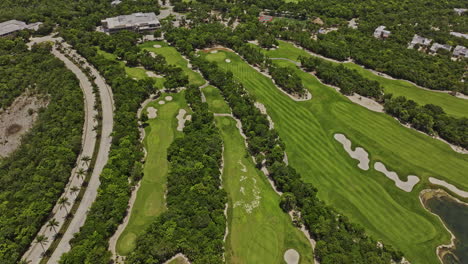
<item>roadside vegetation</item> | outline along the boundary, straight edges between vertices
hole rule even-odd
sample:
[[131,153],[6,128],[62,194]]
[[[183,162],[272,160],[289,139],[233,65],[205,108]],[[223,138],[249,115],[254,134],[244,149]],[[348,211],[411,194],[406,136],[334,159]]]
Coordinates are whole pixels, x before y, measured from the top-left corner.
[[0,263],[15,263],[28,248],[65,187],[80,150],[84,113],[82,100],[83,96],[76,78],[64,65],[61,61],[53,57],[50,53],[51,45],[43,44],[33,47],[32,51],[28,51],[25,42],[20,39],[10,40],[0,38],[0,80],[1,106],[6,108],[18,94],[26,90],[43,97],[48,98],[49,103],[47,107],[40,110],[38,119],[33,127],[23,139],[19,148],[9,156],[0,160],[0,231]]

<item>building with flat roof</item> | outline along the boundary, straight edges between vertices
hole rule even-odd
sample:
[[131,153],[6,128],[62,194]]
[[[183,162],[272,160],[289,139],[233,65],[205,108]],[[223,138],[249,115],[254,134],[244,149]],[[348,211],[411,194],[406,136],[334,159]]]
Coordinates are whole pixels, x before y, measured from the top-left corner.
[[445,44],[443,44],[435,43],[431,46],[430,51],[435,53],[436,52],[440,49],[442,49],[446,50],[450,52],[452,47],[452,46]]
[[11,20],[0,23],[0,37],[8,36],[13,34],[19,31],[27,29],[36,31],[42,23],[40,22],[29,24],[29,25],[22,21],[14,20]]
[[376,38],[382,39],[387,38],[390,36],[391,32],[387,30],[385,30],[386,28],[387,27],[382,25],[378,27],[377,27],[374,32],[373,36]]
[[103,30],[110,33],[117,32],[123,30],[127,30],[139,32],[141,31],[154,30],[160,27],[160,23],[157,18],[155,13],[133,13],[135,14],[125,15],[109,18],[101,21]]
[[453,56],[457,57],[461,57],[468,58],[468,48],[465,47],[460,45],[458,45],[454,48],[453,52]]
[[432,39],[425,38],[416,34],[413,37],[413,38],[408,47],[408,48],[412,48],[416,45],[427,46],[429,46],[432,41]]

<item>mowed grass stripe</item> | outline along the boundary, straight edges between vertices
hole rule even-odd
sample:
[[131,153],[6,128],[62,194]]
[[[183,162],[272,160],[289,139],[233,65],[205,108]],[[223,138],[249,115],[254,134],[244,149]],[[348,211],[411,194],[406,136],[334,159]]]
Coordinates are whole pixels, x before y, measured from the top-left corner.
[[[364,68],[354,63],[343,63],[344,66],[357,71],[368,79],[378,81],[384,88],[386,93],[391,93],[395,96],[404,96],[421,104],[433,104],[441,106],[447,113],[455,117],[468,117],[468,100],[455,97],[448,94],[435,91],[426,90],[418,87],[404,80],[394,80],[379,76]],[[293,44],[283,41],[279,41],[279,45],[278,49],[265,51],[271,58],[286,58],[297,61],[298,56],[312,56],[302,49],[296,48]]]
[[[357,169],[356,164],[333,138],[333,134],[337,131],[344,132],[358,145],[367,149],[373,157],[374,142],[380,142],[378,148],[384,148],[385,157],[395,155],[394,162],[402,163],[399,151],[405,151],[408,147],[399,149],[393,145],[391,140],[380,140],[387,136],[393,137],[394,132],[409,137],[409,147],[415,139],[430,142],[425,144],[425,148],[436,150],[439,155],[444,148],[426,136],[402,127],[391,118],[383,114],[372,113],[365,109],[352,103],[331,88],[319,84],[313,76],[307,77],[300,75],[314,96],[310,102],[295,102],[282,94],[271,82],[260,81],[267,78],[254,70],[234,54],[226,53],[231,62],[228,64],[214,57],[219,65],[232,71],[237,78],[245,85],[246,89],[265,105],[287,147],[290,162],[302,175],[306,181],[311,182],[319,188],[319,196],[327,202],[332,204],[354,221],[363,224],[372,235],[403,249],[408,258],[415,263],[438,263],[434,248],[438,245],[448,241],[449,237],[438,220],[427,212],[420,206],[417,194],[422,186],[411,193],[406,193],[396,188],[393,183],[382,174],[371,169],[367,172]],[[334,108],[338,107],[351,115],[342,119]],[[409,171],[414,165],[409,161],[403,169]],[[373,126],[361,125],[361,122],[374,122]],[[413,157],[421,152],[408,150]],[[349,124],[362,116],[363,121]],[[455,159],[464,159],[455,153]],[[321,125],[313,125],[316,121]]]

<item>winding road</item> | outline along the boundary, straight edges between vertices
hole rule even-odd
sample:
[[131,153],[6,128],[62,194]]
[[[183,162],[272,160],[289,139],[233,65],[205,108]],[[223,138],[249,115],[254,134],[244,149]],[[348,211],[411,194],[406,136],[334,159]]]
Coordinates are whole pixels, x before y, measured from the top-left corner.
[[[75,215],[48,263],[57,263],[63,253],[67,252],[70,248],[69,242],[84,223],[86,218],[86,214],[97,196],[97,190],[100,184],[99,179],[100,174],[107,161],[111,143],[111,136],[113,125],[113,116],[114,106],[112,92],[110,88],[95,68],[90,65],[68,45],[64,44],[67,48],[69,56],[77,58],[84,62],[83,67],[89,67],[93,76],[97,77],[94,81],[98,88],[102,106],[102,124],[101,139],[95,165],[89,183]],[[62,226],[68,211],[74,204],[78,192],[74,193],[70,190],[71,186],[81,186],[84,179],[74,176],[79,169],[88,169],[88,164],[81,161],[83,156],[92,157],[96,143],[96,133],[93,129],[97,122],[93,119],[97,113],[94,109],[96,102],[92,84],[80,68],[63,54],[54,46],[52,49],[52,54],[63,62],[67,68],[75,74],[78,79],[84,95],[85,113],[85,118],[82,141],[82,151],[79,155],[77,161],[77,167],[72,170],[71,176],[62,196],[68,198],[70,205],[66,208],[56,204],[52,211],[53,217],[60,224],[54,228],[47,227],[47,223],[43,225],[38,234],[46,236],[50,242],[42,243],[45,249],[49,248],[55,234]],[[31,246],[23,256],[23,260],[30,261],[31,264],[35,264],[40,262],[43,249],[41,245],[33,242]],[[50,42],[61,42],[62,38],[54,38],[50,36],[32,39],[28,45],[30,49],[35,43]]]

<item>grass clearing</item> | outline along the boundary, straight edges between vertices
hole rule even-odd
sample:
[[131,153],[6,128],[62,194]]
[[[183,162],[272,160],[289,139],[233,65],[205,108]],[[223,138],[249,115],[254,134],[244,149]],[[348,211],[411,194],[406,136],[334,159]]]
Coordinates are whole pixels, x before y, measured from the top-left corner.
[[[377,81],[382,85],[386,93],[391,93],[395,96],[404,96],[421,104],[433,104],[441,106],[447,113],[455,117],[468,117],[468,100],[455,97],[445,93],[426,90],[420,88],[404,80],[393,80],[374,74],[370,70],[362,68],[362,67],[354,63],[344,63],[344,66],[356,70],[366,78]],[[279,47],[275,50],[270,50],[266,52],[271,58],[286,58],[297,61],[298,56],[312,56],[302,49],[296,48],[293,44],[279,40]]]
[[[124,62],[119,60],[118,59],[115,55],[102,50],[101,51],[98,47],[98,54],[102,55],[103,56],[107,59],[115,61],[119,63],[125,70],[128,76],[136,80],[141,80],[147,78],[151,78],[145,73],[148,71],[143,68],[130,67],[126,66]],[[152,78],[155,82],[155,87],[159,88],[157,89],[162,89],[163,87],[164,82],[165,78]]]
[[[140,48],[159,54],[165,57],[167,62],[172,65],[174,65],[182,68],[184,72],[188,75],[189,83],[195,85],[199,86],[204,85],[205,81],[199,73],[195,72],[188,67],[188,61],[184,59],[178,51],[174,48],[169,46],[166,42],[160,41],[150,41],[139,45]],[[154,45],[160,45],[160,48],[155,48]]]
[[224,156],[223,185],[228,194],[229,207],[228,212],[228,222],[229,232],[226,243],[226,257],[227,263],[239,264],[244,263],[284,263],[283,258],[284,252],[291,248],[296,249],[301,256],[300,263],[313,263],[313,256],[311,247],[309,242],[303,233],[294,227],[290,218],[279,206],[280,197],[274,191],[263,173],[256,169],[250,157],[246,158],[247,152],[245,148],[244,141],[239,132],[234,119],[230,117],[216,117],[216,123],[221,132],[224,144]]
[[231,113],[231,110],[220,93],[220,91],[216,88],[210,85],[202,89],[202,91],[206,98],[209,108],[210,111],[214,113]]
[[[168,169],[167,150],[175,137],[183,135],[176,131],[177,123],[176,116],[180,108],[187,108],[183,92],[178,94],[162,94],[161,98],[149,104],[141,114],[147,114],[147,107],[153,107],[158,109],[156,118],[147,120],[149,125],[145,128],[146,136],[144,140],[144,144],[148,152],[144,168],[144,175],[140,183],[141,187],[138,191],[137,196],[131,214],[128,225],[118,239],[116,249],[119,255],[127,256],[135,247],[135,242],[137,237],[142,234],[152,221],[162,212],[166,210],[164,195],[166,191],[166,186]],[[168,95],[172,96],[173,100],[162,105],[161,106],[158,102]]]
[[[414,130],[403,127],[391,117],[385,114],[373,112],[353,103],[330,87],[320,84],[315,77],[300,70],[290,62],[282,61],[274,61],[280,65],[294,68],[314,97],[311,101],[295,102],[278,90],[271,80],[255,70],[234,53],[220,51],[216,54],[204,54],[208,59],[216,62],[223,68],[232,71],[234,75],[259,102],[265,105],[281,137],[285,142],[290,164],[300,172],[305,181],[313,183],[319,190],[319,197],[345,214],[354,222],[361,224],[375,238],[398,247],[412,263],[439,263],[435,251],[436,246],[448,242],[450,237],[438,219],[423,208],[419,202],[418,193],[429,184],[427,178],[431,176],[444,179],[463,189],[468,189],[466,174],[468,170],[468,156],[456,153],[446,144]],[[336,133],[344,133],[353,143],[353,147],[360,146],[370,153],[371,169],[365,172],[357,168],[357,161],[352,159],[332,136]],[[421,181],[410,194],[395,187],[391,180],[373,169],[373,164],[377,161],[382,161],[389,169],[397,172],[404,181],[409,174],[420,176]],[[226,58],[230,59],[232,63],[225,63]]]

